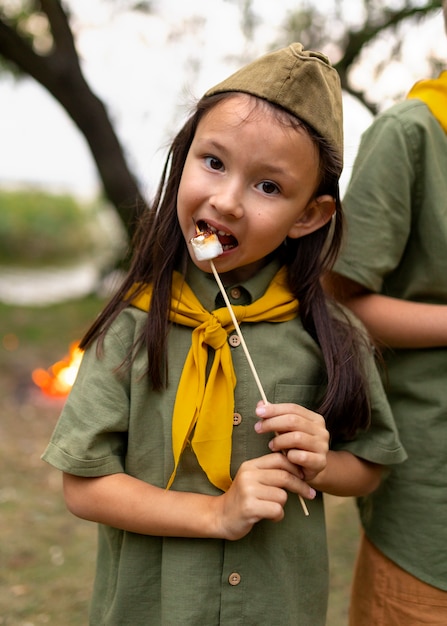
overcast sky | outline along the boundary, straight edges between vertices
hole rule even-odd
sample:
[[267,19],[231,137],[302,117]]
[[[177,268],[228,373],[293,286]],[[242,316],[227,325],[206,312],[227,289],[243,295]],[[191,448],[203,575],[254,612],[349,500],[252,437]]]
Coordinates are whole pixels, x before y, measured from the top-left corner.
[[[178,129],[193,100],[241,65],[235,56],[244,54],[250,59],[264,52],[273,40],[288,8],[297,6],[297,0],[281,0],[282,12],[278,11],[278,3],[271,0],[254,0],[254,9],[263,14],[263,28],[257,28],[255,41],[248,46],[239,28],[240,14],[236,4],[223,0],[160,0],[154,3],[158,8],[156,15],[110,13],[111,2],[96,0],[69,0],[76,18],[75,25],[78,46],[85,74],[92,88],[106,104],[131,165],[149,196],[154,189],[160,173],[166,145]],[[95,195],[98,188],[96,171],[84,140],[60,106],[31,79],[18,82],[4,76],[0,81],[0,135],[1,139],[0,184],[51,186],[87,197]],[[405,68],[389,65],[386,80],[395,89],[408,90],[416,79],[425,75],[426,67],[421,60],[421,48],[447,54],[447,47],[441,17],[426,21],[422,28],[413,30],[406,41],[409,61]],[[368,113],[346,97],[345,104],[346,166],[343,178],[347,180],[360,134],[372,119]],[[366,58],[364,71],[357,78],[371,89],[387,91],[386,84],[375,84],[368,75]],[[332,0],[318,0],[319,7],[332,6]],[[360,4],[350,2],[352,10]],[[190,27],[185,31],[185,20]]]

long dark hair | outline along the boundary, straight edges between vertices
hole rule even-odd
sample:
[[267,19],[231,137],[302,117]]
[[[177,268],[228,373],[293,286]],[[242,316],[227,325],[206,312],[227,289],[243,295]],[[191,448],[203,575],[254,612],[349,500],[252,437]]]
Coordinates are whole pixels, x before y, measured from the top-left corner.
[[[333,264],[341,246],[343,227],[343,214],[339,194],[338,182],[341,169],[340,158],[315,131],[279,107],[256,99],[256,106],[270,106],[280,124],[306,129],[319,150],[320,182],[314,197],[329,194],[334,197],[336,205],[336,218],[313,233],[297,239],[288,239],[276,252],[288,269],[289,288],[299,301],[299,313],[304,327],[321,348],[327,372],[327,391],[318,410],[324,417],[332,437],[349,439],[353,437],[359,428],[365,428],[369,425],[370,413],[365,376],[360,355],[364,349],[359,344],[364,340],[341,311],[337,316],[330,313],[320,281],[321,277]],[[129,292],[138,282],[143,289],[145,283],[153,284],[153,296],[145,327],[131,350],[127,364],[141,347],[145,346],[148,354],[148,375],[154,390],[164,389],[168,381],[167,346],[172,273],[177,270],[184,274],[186,270],[188,251],[177,217],[177,194],[186,158],[198,125],[203,116],[220,101],[235,94],[220,94],[199,100],[195,111],[174,138],[169,151],[155,198],[149,210],[142,215],[132,244],[132,260],[127,276],[116,293],[86,333],[80,344],[81,349],[86,349],[98,338],[98,353],[101,353],[103,340],[107,330],[122,310],[129,305]]]

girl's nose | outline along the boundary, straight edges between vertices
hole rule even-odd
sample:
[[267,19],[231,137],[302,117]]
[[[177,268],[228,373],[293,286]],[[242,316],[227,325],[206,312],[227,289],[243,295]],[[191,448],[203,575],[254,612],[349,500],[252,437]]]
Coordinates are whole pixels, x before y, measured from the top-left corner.
[[239,185],[223,184],[210,197],[210,204],[219,214],[231,216],[238,219],[243,216],[244,213],[242,199],[242,193],[238,186]]

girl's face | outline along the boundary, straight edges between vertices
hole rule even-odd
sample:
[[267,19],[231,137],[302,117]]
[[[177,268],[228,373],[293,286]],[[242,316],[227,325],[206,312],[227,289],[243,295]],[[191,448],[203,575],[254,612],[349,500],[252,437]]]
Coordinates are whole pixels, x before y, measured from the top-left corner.
[[216,232],[224,249],[224,253],[213,261],[228,285],[248,279],[265,264],[267,256],[287,238],[299,238],[323,226],[331,217],[336,207],[332,196],[313,197],[319,181],[319,161],[317,148],[304,130],[287,127],[279,122],[267,106],[253,107],[253,97],[243,94],[236,94],[220,102],[204,116],[199,123],[185,162],[177,196],[177,215],[192,261],[203,271],[211,272],[209,261],[197,261],[189,241],[196,233],[194,222],[203,230],[210,228]]

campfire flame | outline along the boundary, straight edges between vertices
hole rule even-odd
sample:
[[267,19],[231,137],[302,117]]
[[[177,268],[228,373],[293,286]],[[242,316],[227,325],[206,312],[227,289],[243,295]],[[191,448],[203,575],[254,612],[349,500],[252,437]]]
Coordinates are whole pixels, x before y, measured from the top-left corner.
[[66,397],[70,391],[77,375],[83,352],[79,348],[79,342],[73,342],[69,348],[69,354],[60,361],[53,364],[48,370],[38,368],[32,371],[32,380],[41,390],[46,395],[52,397]]

